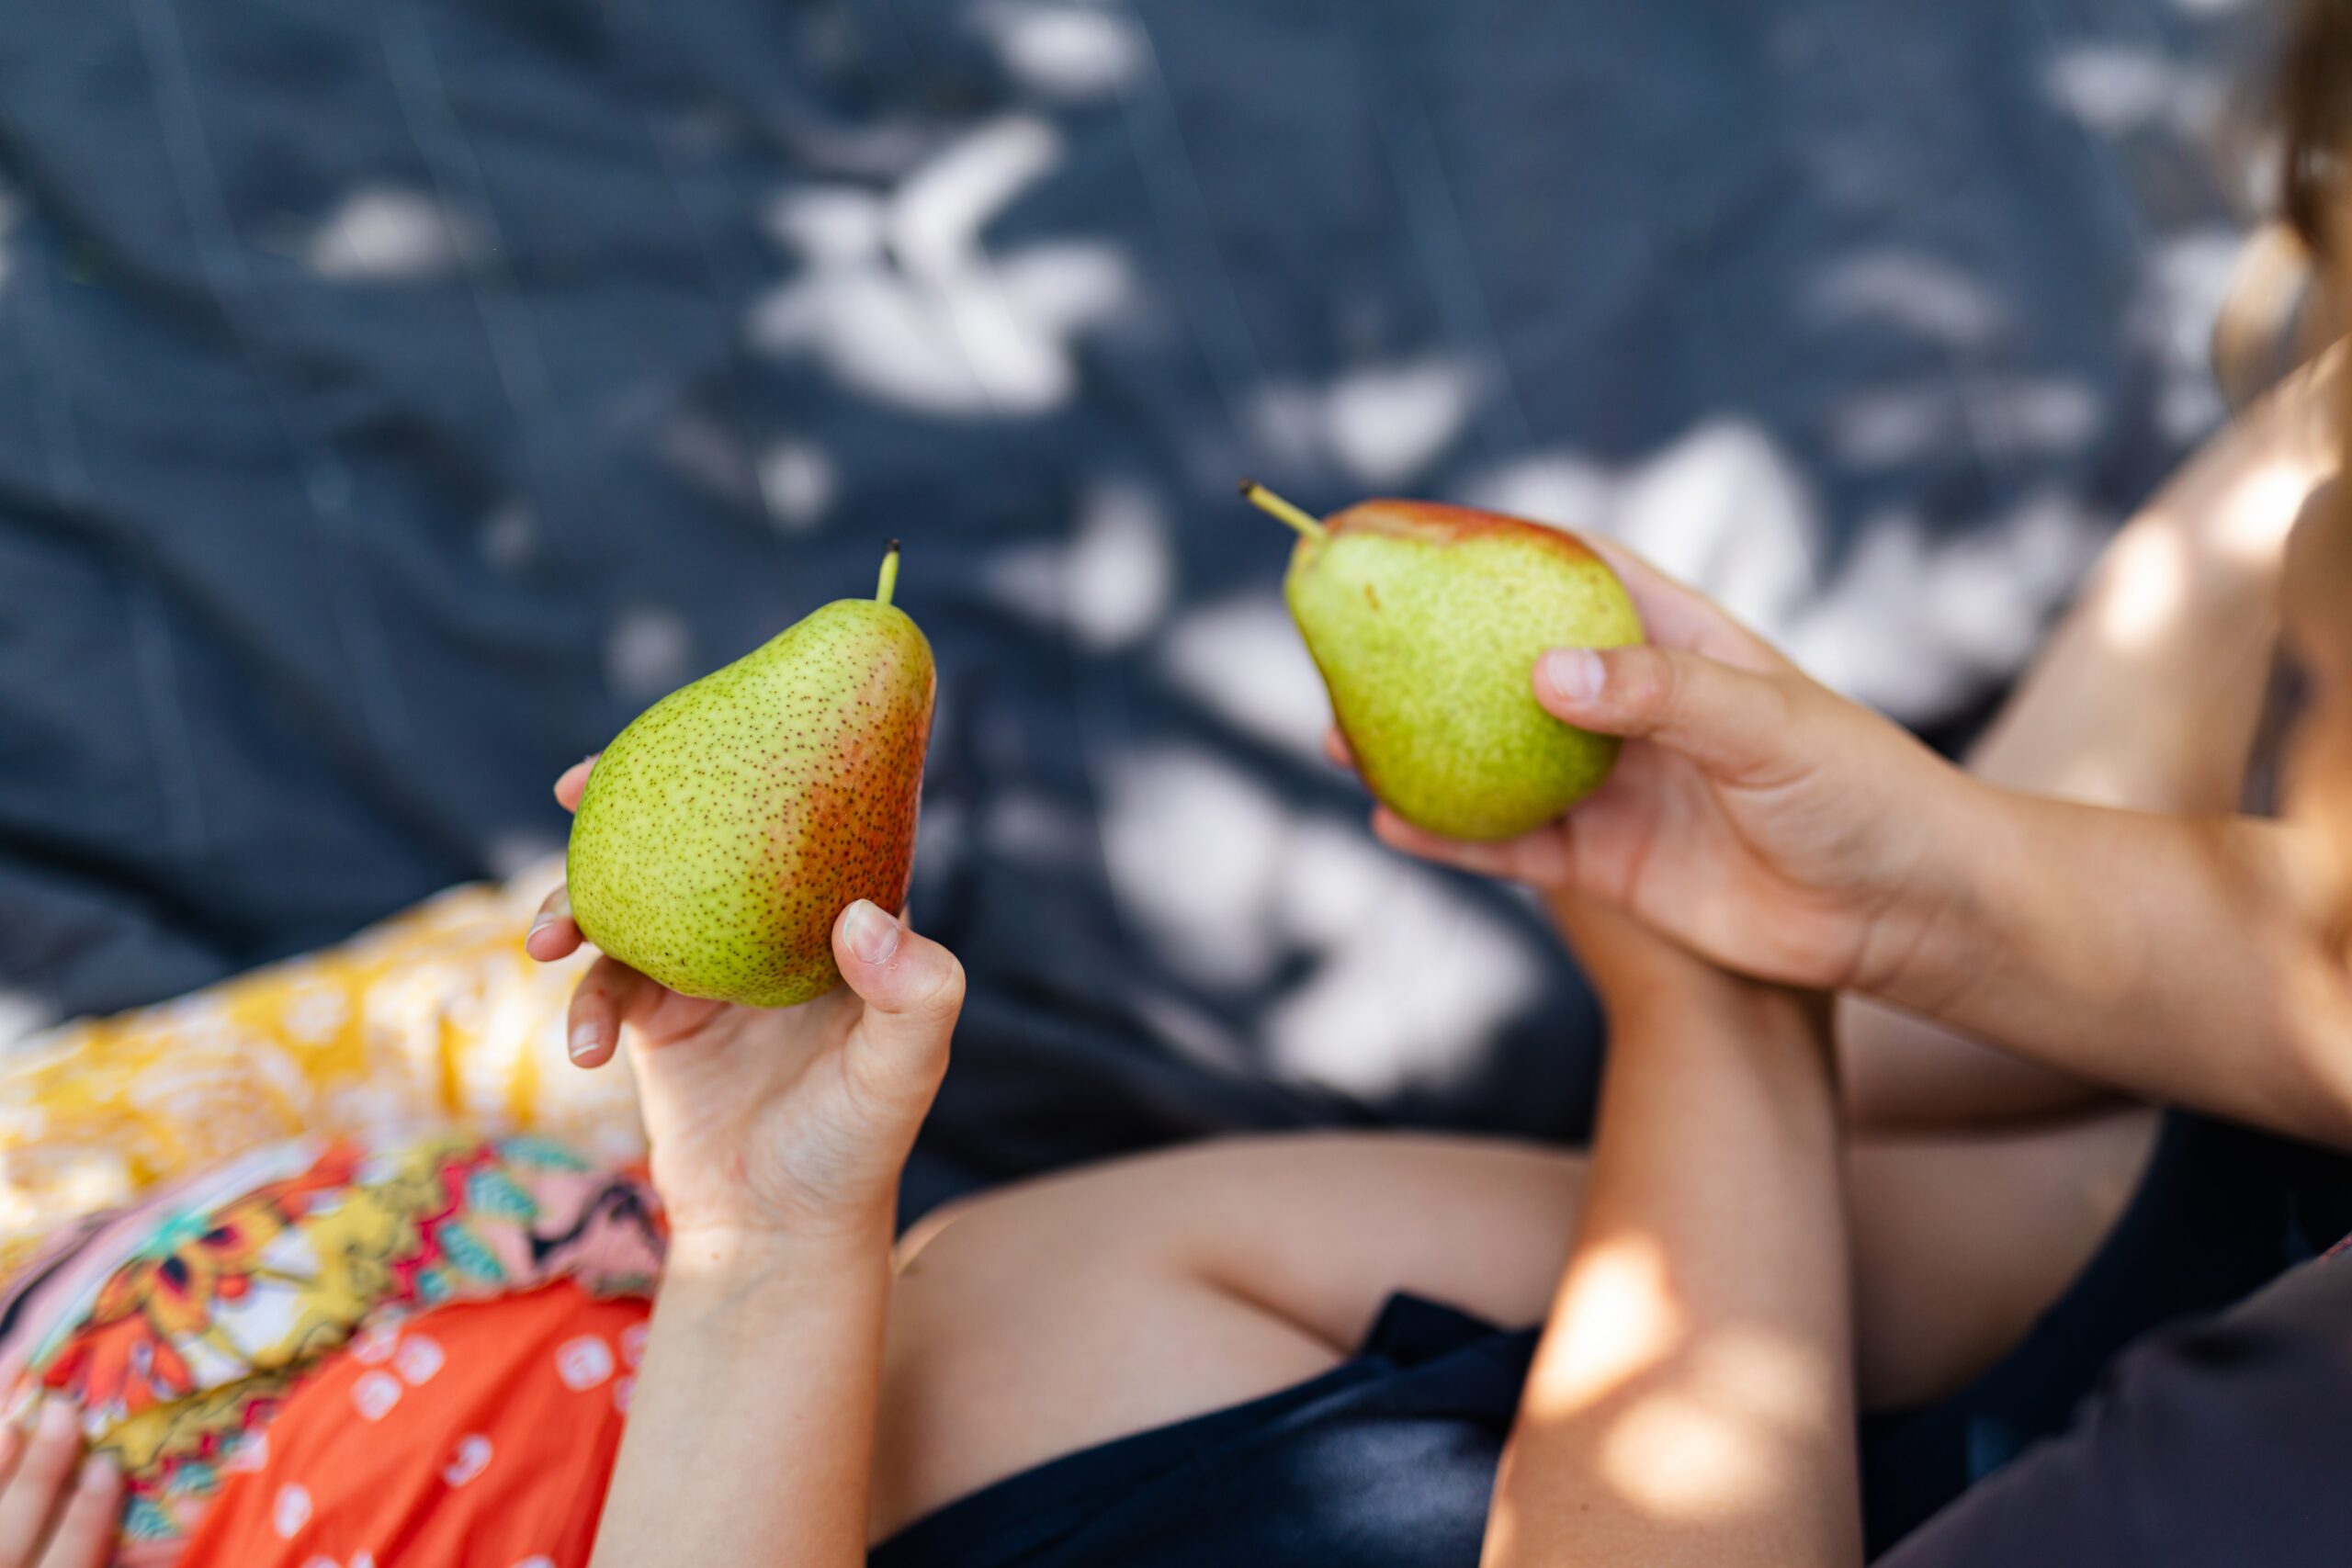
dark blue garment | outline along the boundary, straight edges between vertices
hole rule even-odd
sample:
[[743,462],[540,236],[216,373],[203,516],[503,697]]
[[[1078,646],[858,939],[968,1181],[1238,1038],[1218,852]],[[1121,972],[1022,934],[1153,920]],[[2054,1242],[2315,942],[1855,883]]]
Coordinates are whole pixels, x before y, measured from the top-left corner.
[[1536,1341],[1533,1331],[1507,1333],[1451,1309],[1402,1295],[1388,1303],[1357,1357],[1315,1380],[1246,1404],[1080,1451],[1019,1475],[931,1515],[873,1551],[869,1568],[1437,1568],[1476,1562],[1498,1459]]

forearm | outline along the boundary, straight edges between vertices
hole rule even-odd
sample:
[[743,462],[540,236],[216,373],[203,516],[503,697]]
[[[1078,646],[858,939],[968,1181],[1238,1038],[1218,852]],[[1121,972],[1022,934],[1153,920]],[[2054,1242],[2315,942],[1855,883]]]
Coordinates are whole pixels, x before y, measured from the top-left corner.
[[888,1234],[852,1242],[673,1245],[592,1558],[594,1568],[851,1568],[865,1562],[869,1473],[889,1279]]
[[2295,829],[2234,818],[2188,819],[2098,808],[1968,785],[1972,829],[1951,850],[1942,874],[1923,879],[1905,950],[1890,956],[1868,989],[1894,1003],[1996,1043],[2027,1058],[2156,1100],[2193,1107],[2293,1134],[2352,1144],[2352,985],[2321,949],[2294,887]]
[[[2335,360],[2295,376],[2209,441],[2115,536],[2070,610],[1965,762],[1973,776],[2011,790],[2140,811],[2217,814],[2237,808],[2264,705],[2278,628],[2278,594],[2286,534],[2310,492],[2334,468],[2332,406],[2325,394]],[[1860,998],[1842,998],[1838,1022],[1849,1112],[1858,1124],[1890,1127],[2014,1122],[2077,1111],[2107,1091]]]
[[1821,1565],[1860,1562],[1848,1283],[1831,1075],[1815,1025],[1791,998],[1757,991],[1739,1002],[1737,1026],[1618,1018],[1583,1216],[1502,1467],[1485,1557],[1488,1568]]

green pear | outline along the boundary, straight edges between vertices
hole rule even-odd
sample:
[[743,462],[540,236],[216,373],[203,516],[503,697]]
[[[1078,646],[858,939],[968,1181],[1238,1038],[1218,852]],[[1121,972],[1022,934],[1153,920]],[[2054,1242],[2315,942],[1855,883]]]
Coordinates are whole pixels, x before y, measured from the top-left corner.
[[935,686],[933,653],[917,624],[890,603],[899,557],[891,542],[876,598],[829,603],[743,658],[664,697],[636,718],[596,761],[574,818],[568,852],[569,899],[582,934],[605,952],[678,992],[763,1007],[796,1006],[839,984],[830,931],[841,909],[860,897],[897,913],[906,899]]
[[1643,641],[1643,626],[1623,584],[1599,557],[1571,535],[1519,519],[1455,506],[1396,500],[1367,501],[1321,522],[1252,483],[1243,493],[1300,532],[1285,580],[1285,599],[1329,691],[1336,720],[1371,793],[1406,820],[1445,837],[1485,841],[1512,838],[1551,820],[1602,784],[1616,761],[1619,740],[1567,726],[1546,712],[1532,694],[1533,663],[1553,646],[1614,647]]

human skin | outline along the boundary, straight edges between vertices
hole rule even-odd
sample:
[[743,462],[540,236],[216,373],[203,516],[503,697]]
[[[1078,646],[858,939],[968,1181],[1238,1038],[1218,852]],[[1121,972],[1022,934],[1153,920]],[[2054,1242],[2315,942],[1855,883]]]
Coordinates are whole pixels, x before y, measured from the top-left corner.
[[[1414,1290],[1506,1324],[1542,1320],[1600,1174],[1581,1156],[1487,1140],[1305,1134],[1215,1143],[1008,1188],[930,1221],[902,1245],[894,1278],[887,1234],[856,1223],[808,1235],[814,1213],[797,1202],[786,1224],[690,1225],[662,1291],[599,1547],[613,1562],[854,1562],[865,1544],[980,1486],[1078,1448],[1253,1397],[1328,1370],[1351,1352],[1389,1292]],[[1856,1262],[1864,1299],[1894,1306],[1872,1371],[1880,1404],[1968,1375],[2032,1319],[2120,1203],[2132,1145],[2101,1126],[1857,1149]],[[1757,1194],[1783,1190],[1757,1175],[1783,1116],[1770,1100],[1829,1080],[1783,1001],[1682,958],[1688,976],[1589,951],[1587,964],[1602,980],[1626,1073],[1614,1085],[1620,1156],[1644,1166],[1679,1145],[1642,1134],[1668,1084],[1706,1077],[1690,1131],[1758,1156],[1723,1169]],[[1723,1195],[1713,1181],[1666,1184],[1620,1170],[1615,1221],[1633,1194],[1674,1201],[1705,1236],[1744,1213],[1742,1245],[1826,1258],[1835,1198],[1707,1212]],[[1782,1340],[1843,1322],[1843,1266],[1829,1315],[1815,1270]],[[1753,1313],[1684,1289],[1674,1311],[1748,1336]],[[1819,1111],[1800,1117],[1797,1186],[1818,1187],[1818,1133],[1835,1121]],[[722,1168],[741,1160],[732,1118],[705,1131],[694,1147]],[[793,1049],[761,1033],[793,1014],[753,1013],[742,1043]],[[678,1041],[634,1049],[641,1075]],[[1701,1337],[1676,1362],[1686,1370],[1710,1361]],[[1830,1387],[1811,1396],[1833,1410],[1853,1396]],[[666,1157],[656,1168],[674,1182],[692,1175]],[[1923,1224],[1939,1245],[1910,1245]]]
[[1599,899],[1631,913],[1722,965],[1774,983],[1860,993],[1994,1043],[2030,1062],[2149,1100],[2189,1106],[2324,1142],[2352,1145],[2352,987],[2310,917],[2320,891],[2301,878],[2303,830],[2293,824],[2119,810],[2007,790],[1950,767],[1890,722],[1823,689],[1705,599],[1608,542],[1596,542],[1632,589],[1655,641],[1638,649],[1553,650],[1532,676],[1538,700],[1563,720],[1628,739],[1616,774],[1566,820],[1505,844],[1449,843],[1381,812],[1374,829],[1391,845],[1459,866]]
[[71,1403],[54,1394],[26,1404],[0,1426],[0,1568],[97,1568],[111,1557],[124,1497],[124,1479],[113,1457],[106,1454],[85,1456],[80,1417]]
[[[585,1062],[609,1061],[619,1019],[629,1020],[658,1181],[681,1212],[598,1550],[611,1562],[767,1562],[788,1541],[796,1562],[854,1561],[867,1542],[982,1484],[1084,1445],[1244,1399],[1324,1371],[1346,1356],[1390,1291],[1417,1289],[1506,1323],[1539,1320],[1575,1234],[1586,1174],[1579,1156],[1498,1143],[1391,1136],[1299,1136],[1210,1145],[1005,1190],[931,1222],[905,1243],[893,1278],[887,1196],[945,1045],[959,982],[939,981],[884,1059],[914,1065],[888,1121],[857,1120],[816,1069],[853,1058],[846,1043],[876,1020],[880,989],[842,935],[836,950],[852,989],[815,1011],[763,1012],[679,998],[602,959],[575,994],[575,1028]],[[1921,1214],[1872,1206],[1858,1225],[1910,1272],[1876,1293],[1972,1303],[1969,1320],[1920,1314],[1880,1380],[1956,1379],[2029,1320],[2121,1199],[2098,1178],[2121,1151],[2073,1133],[2022,1133],[2018,1141],[1862,1151],[1871,1191],[1967,1193],[1971,1202],[1929,1256],[1902,1243]],[[541,957],[578,943],[557,904],[529,941]],[[2016,1290],[1996,1283],[2004,1262],[2041,1253],[2050,1262]],[[921,944],[923,966],[947,962],[934,944]]]
[[[850,1501],[863,1500],[854,1550],[988,1483],[1087,1445],[1245,1400],[1321,1372],[1347,1356],[1391,1291],[1417,1291],[1505,1324],[1540,1322],[1577,1230],[1590,1168],[1580,1155],[1497,1141],[1370,1134],[1304,1134],[1211,1143],[1003,1189],[928,1222],[902,1244],[894,1277],[888,1238],[854,1224],[820,1242],[695,1227],[663,1286],[599,1549],[614,1561],[684,1562],[755,1562],[851,1558]],[[2103,1180],[2129,1146],[2079,1129],[2026,1129],[2013,1136],[1854,1151],[1860,1190],[1902,1201],[1867,1203],[1856,1220],[1860,1270],[1897,1258],[1898,1278],[1872,1280],[1871,1299],[1966,1303],[1968,1314],[1910,1314],[1884,1337],[1895,1352],[1875,1370],[1881,1404],[1904,1392],[1892,1379],[1959,1379],[2001,1348],[2061,1284],[2082,1237],[2097,1235],[2122,1194]],[[1703,1043],[1671,1039],[1643,1054],[1649,1033],[1686,1031],[1702,1011],[1684,1005],[1618,1002],[1623,1056],[1690,1067]],[[1771,1011],[1723,1008],[1722,1037],[1777,1027]],[[779,1501],[773,1477],[835,1464],[828,1478]],[[1922,1251],[1906,1239],[1923,1223],[1938,1231],[1939,1247]],[[2015,1260],[2041,1253],[2049,1262],[2005,1280]],[[713,1138],[697,1145],[725,1163],[736,1158]],[[847,1468],[870,1439],[864,1478]],[[756,1031],[791,1014],[752,1013]],[[1920,1196],[1949,1193],[1949,1214]]]
[[[1968,773],[2008,790],[2140,811],[2210,817],[2237,810],[2255,754],[2278,646],[2287,536],[2335,469],[2342,353],[2328,353],[2256,401],[2185,464],[2111,540],[2072,606],[1965,761]],[[2113,1090],[2035,1064],[1865,998],[1848,996],[1838,1004],[1841,1087],[1852,1128],[1882,1132],[2079,1115],[2117,1106]]]
[[[654,1179],[669,1216],[670,1247],[628,1425],[617,1460],[593,1562],[603,1564],[862,1563],[899,1174],[943,1074],[964,987],[954,956],[862,899],[837,916],[831,940],[845,987],[804,1007],[781,1012],[684,998],[605,956],[574,992],[571,1033],[574,1058],[592,1066],[611,1058],[624,1020],[635,1028],[632,1056]],[[743,1373],[764,1361],[790,1367],[783,1387]]]
[[1855,1436],[1856,1393],[1838,1103],[1826,999],[1756,986],[1698,962],[1621,915],[1564,899],[1559,920],[1597,981],[1612,1031],[1584,1207],[1501,1463],[1482,1558],[1485,1568],[1739,1568],[1745,1564],[1859,1565],[1862,1553]]
[[[666,1377],[723,1396],[752,1357],[790,1364],[846,1346],[852,1374],[808,1394],[739,1414],[787,1435],[761,1450],[769,1463],[796,1461],[790,1432],[822,1433],[836,1454],[864,1439],[840,1415],[862,1397],[881,1405],[865,1536],[876,1536],[978,1484],[1087,1443],[1262,1393],[1332,1364],[1387,1290],[1435,1282],[1461,1303],[1508,1322],[1536,1317],[1576,1229],[1586,1174],[1571,1156],[1420,1141],[1299,1139],[1216,1147],[1129,1163],[993,1196],[925,1231],[883,1305],[872,1285],[888,1242],[865,1235],[850,1248],[741,1248],[683,1278]],[[2091,1013],[2109,1029],[2115,977],[2172,986],[2212,1019],[2277,970],[2246,947],[2298,951],[2294,887],[2259,845],[2266,829],[2096,813],[2051,825],[2045,803],[1960,779],[1889,728],[1809,685],[1709,604],[1624,560],[1670,668],[1602,682],[1639,754],[1654,750],[1647,825],[1670,818],[1686,843],[1706,845],[1713,867],[1634,857],[1643,874],[1681,876],[1670,894],[1703,893],[1680,936],[1777,976],[1883,984],[1893,999],[1984,1034],[2004,1016],[1960,985],[1935,998],[1922,976],[1966,975],[2009,942],[2060,950],[2022,955],[2042,997],[2089,985],[2045,1059],[2077,1075],[2102,1064],[2075,1038]],[[2086,1202],[2087,1190],[2132,1169],[2131,1139],[2089,1149],[2081,1128],[2023,1132],[2005,1150],[1906,1142],[1849,1150],[1845,1158],[1916,1171],[1909,1182],[1871,1172],[1855,1179],[1854,1254],[1867,1329],[1872,1300],[1934,1308],[1999,1278],[2002,1243],[2067,1264],[2004,1297],[2002,1311],[1923,1354],[1945,1377],[1979,1362],[2047,1301],[2104,1224],[2075,1225],[2047,1247],[2030,1238],[2053,1193],[2109,1218],[2117,1197]],[[2248,919],[2172,920],[2143,945],[2082,940],[2014,907],[2044,892],[2035,872],[2078,877],[2113,859],[2177,894],[2182,861],[2245,897]],[[1586,831],[1598,798],[1569,832],[1509,847],[1505,871],[1548,873],[1564,908],[1613,892],[1637,909],[1659,889],[1634,877],[1585,886],[1645,818],[1622,803]],[[2114,1081],[2143,1090],[2178,1081],[2191,1103],[2254,1104],[2272,1124],[2297,1125],[2295,1100],[2341,1088],[2276,1047],[2299,1037],[2295,1019],[2268,1020],[2274,1059],[2241,1101],[2171,1056],[2186,1028],[2154,1062],[2125,1063]],[[726,1515],[731,1487],[771,1483],[715,1456],[630,1489],[625,1455],[606,1529],[647,1551],[675,1545],[660,1522],[696,1497],[695,1515]],[[600,965],[575,1005],[588,1063],[608,1057],[621,1017],[688,1035],[720,1021]],[[1981,1258],[1965,1239],[1935,1250],[1953,1272],[1938,1280],[1902,1236],[1936,1219],[1937,1192],[1966,1195],[1986,1235]],[[845,1515],[782,1518],[734,1540],[745,1562],[772,1562],[775,1541],[851,1550]],[[1825,810],[1801,768],[1779,776],[1758,715],[1780,724],[1784,751],[1816,742],[1845,769]],[[1619,1181],[1620,1191],[1669,1205],[1645,1220],[1716,1247],[1702,1203],[1677,1210],[1674,1183]],[[1932,1386],[1892,1334],[1864,1334],[1864,1384]],[[1809,1091],[1803,1053],[1788,1049],[1739,1114]],[[1395,1244],[1333,1256],[1332,1236],[1376,1199]],[[808,1303],[808,1336],[731,1336],[797,1300]],[[1949,899],[1964,891],[1973,924],[1940,931],[1909,894]],[[1744,1307],[1699,1296],[1674,1304],[1691,1322],[1739,1321]],[[557,907],[531,941],[543,958],[577,942]],[[1537,694],[1599,728],[1610,716],[1538,678]],[[1785,1456],[1798,1472],[1834,1480],[1840,1461],[1829,1449]],[[2202,944],[2220,974],[2180,974],[2179,953]],[[812,1282],[801,1296],[762,1294],[786,1268]],[[2065,861],[2044,837],[2090,840],[2090,861]],[[1818,1145],[1810,1133],[1780,1152],[1810,1169]],[[1544,1463],[1510,1472],[1577,1482],[1577,1467]],[[887,1313],[887,1346],[877,1360],[857,1348]],[[672,1436],[691,1442],[692,1402],[677,1401]],[[2026,1055],[2044,1044],[2025,1019],[2010,1045]],[[2075,903],[2070,918],[2112,919],[2113,908]],[[1838,1332],[1813,1301],[1815,1343]],[[1154,1381],[1172,1347],[1183,1376]],[[1679,1045],[1626,1057],[1680,1061]],[[1903,1321],[1948,1332],[1928,1310]]]

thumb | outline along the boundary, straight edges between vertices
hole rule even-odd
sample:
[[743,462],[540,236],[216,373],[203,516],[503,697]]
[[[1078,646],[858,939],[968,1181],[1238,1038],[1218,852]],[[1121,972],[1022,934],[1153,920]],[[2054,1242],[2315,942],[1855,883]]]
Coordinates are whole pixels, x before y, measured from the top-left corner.
[[1798,678],[1736,668],[1700,654],[1647,644],[1601,649],[1566,648],[1550,649],[1537,660],[1533,682],[1536,699],[1555,717],[1596,733],[1650,739],[1727,783],[1759,786],[1797,770],[1804,760],[1794,729]]
[[852,1044],[876,1072],[928,1090],[944,1066],[949,1042],[965,998],[965,977],[960,963],[947,948],[918,934],[873,902],[860,899],[847,906],[834,923],[832,951],[845,982],[866,1004]]

